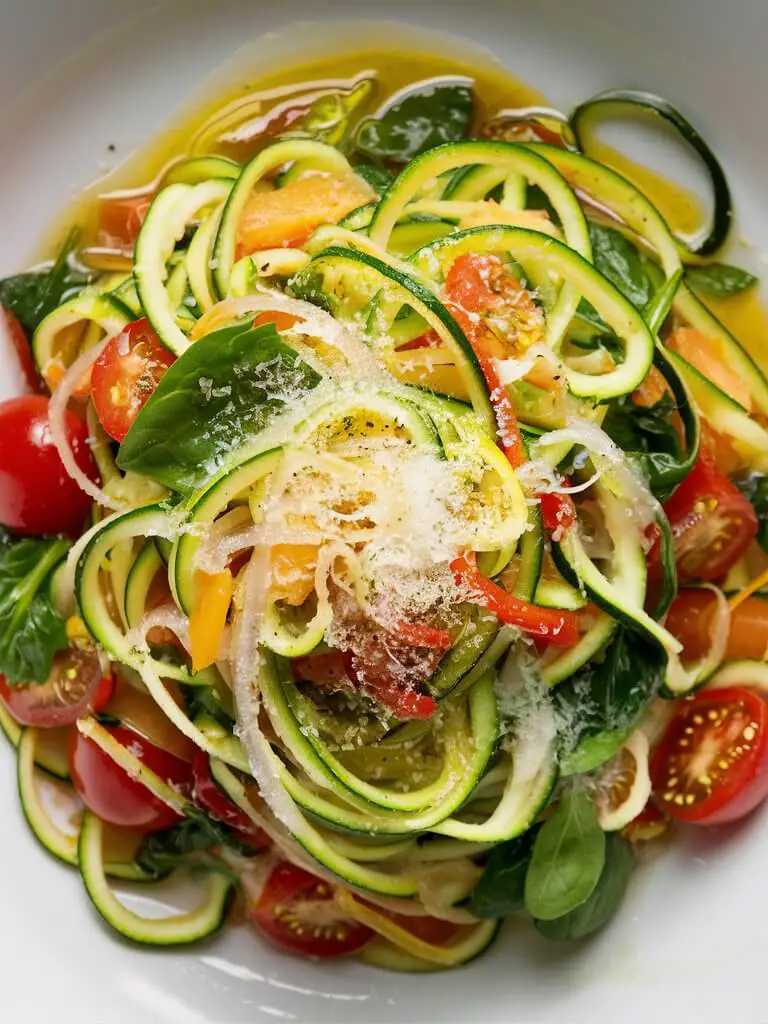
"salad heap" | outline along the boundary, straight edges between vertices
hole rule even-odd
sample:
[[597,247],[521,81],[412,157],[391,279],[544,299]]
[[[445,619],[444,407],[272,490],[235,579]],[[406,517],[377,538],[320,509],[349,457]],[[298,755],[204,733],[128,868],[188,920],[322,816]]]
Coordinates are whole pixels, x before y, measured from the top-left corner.
[[[753,277],[710,260],[726,239],[732,210],[718,161],[678,112],[647,93],[604,93],[566,118],[550,110],[511,111],[477,127],[468,85],[416,85],[376,115],[362,118],[370,88],[323,98],[339,116],[316,109],[243,165],[216,153],[175,161],[149,196],[115,200],[108,208],[123,267],[86,271],[73,239],[54,265],[0,282],[0,296],[35,394],[0,406],[0,518],[7,527],[0,556],[0,722],[18,750],[19,793],[32,830],[56,857],[78,867],[97,911],[120,934],[145,944],[195,943],[219,928],[237,891],[256,926],[285,949],[312,956],[354,955],[377,966],[420,971],[463,965],[489,947],[507,913],[526,914],[547,939],[580,939],[605,925],[622,901],[638,844],[666,832],[671,820],[709,823],[739,818],[768,793],[764,576],[757,541],[765,542],[768,380],[700,297],[750,287]],[[626,108],[651,110],[673,124],[707,162],[715,195],[714,225],[696,240],[676,237],[641,190],[584,152],[590,119]],[[117,898],[113,879],[152,882],[193,867],[201,896],[194,909],[148,920]],[[77,822],[60,823],[41,795],[40,772],[71,782]]]

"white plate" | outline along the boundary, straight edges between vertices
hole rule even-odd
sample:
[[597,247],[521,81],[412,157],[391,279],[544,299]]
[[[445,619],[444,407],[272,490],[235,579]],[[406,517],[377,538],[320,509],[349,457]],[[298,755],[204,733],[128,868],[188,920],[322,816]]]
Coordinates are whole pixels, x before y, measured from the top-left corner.
[[[0,881],[0,1018],[5,1021],[92,1024],[238,1023],[276,1019],[307,1022],[486,1022],[490,1024],[565,1024],[697,1020],[698,1024],[767,1022],[763,919],[768,911],[766,813],[759,813],[736,831],[690,832],[662,859],[639,872],[618,921],[594,942],[564,950],[538,939],[528,928],[512,925],[491,953],[463,971],[424,977],[386,975],[352,964],[321,966],[282,957],[245,928],[228,932],[201,950],[184,953],[142,951],[117,943],[92,913],[77,876],[52,862],[28,834],[17,802],[11,752],[0,747],[0,807],[2,863]],[[23,267],[50,219],[76,191],[145,140],[199,87],[203,78],[245,41],[284,27],[285,20],[318,17],[318,4],[202,1],[163,4],[134,0],[129,18],[122,0],[0,0],[0,116],[1,274]],[[768,89],[768,8],[763,0],[643,0],[474,0],[460,4],[392,0],[384,16],[405,23],[433,26],[491,48],[516,74],[564,106],[607,86],[642,85],[666,95],[690,112],[726,161],[752,248],[738,258],[760,264],[760,242],[768,249],[768,211],[763,186],[768,149],[764,104]],[[324,38],[342,38],[344,18],[382,15],[385,6],[357,1],[329,3],[325,16],[337,19]],[[261,64],[291,58],[297,36],[295,26],[254,50],[254,73]],[[8,394],[15,386],[15,370],[0,361],[0,387]]]

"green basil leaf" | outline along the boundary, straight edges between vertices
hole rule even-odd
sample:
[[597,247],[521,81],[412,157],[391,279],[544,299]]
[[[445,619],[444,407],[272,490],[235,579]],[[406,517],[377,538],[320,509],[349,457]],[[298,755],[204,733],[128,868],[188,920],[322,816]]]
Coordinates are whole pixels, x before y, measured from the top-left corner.
[[572,790],[563,796],[537,834],[525,881],[524,896],[525,907],[534,918],[547,921],[562,917],[585,902],[593,892],[601,876],[605,861],[605,834],[600,827],[594,805],[584,790]]
[[378,160],[391,160],[405,164],[418,155],[443,143],[459,141],[467,136],[473,110],[473,91],[469,85],[455,82],[419,84],[377,117],[369,118],[361,123],[356,133],[355,146],[358,150]]
[[533,828],[517,838],[501,844],[492,850],[485,865],[483,874],[471,895],[469,908],[472,913],[481,918],[501,918],[523,906],[525,880],[537,830]]
[[768,551],[768,475],[754,473],[747,477],[733,480],[754,508],[758,522],[758,529],[757,538],[758,542],[764,550]]
[[593,250],[593,262],[597,270],[601,273],[639,310],[643,310],[651,298],[654,290],[645,262],[635,246],[616,229],[589,222],[588,227]]
[[554,940],[575,940],[587,937],[604,927],[615,914],[624,898],[634,863],[634,858],[631,845],[615,833],[606,835],[605,864],[598,883],[591,894],[582,904],[563,916],[552,920],[536,920],[535,926],[544,937]]
[[201,813],[183,821],[169,829],[151,834],[145,837],[136,856],[136,863],[142,870],[156,877],[162,877],[183,863],[198,863],[212,867],[216,866],[202,856],[215,847],[226,845],[244,855],[254,855],[254,850],[242,844],[230,829]]
[[714,298],[727,298],[740,293],[756,283],[757,279],[753,274],[738,267],[717,263],[704,266],[690,267],[685,271],[685,280],[695,291]]
[[287,395],[292,400],[302,399],[320,381],[319,375],[280,339],[273,323],[254,328],[247,322],[211,333],[191,346],[167,371],[154,394],[140,412],[119,450],[118,463],[122,469],[136,471],[184,494],[194,491],[221,467],[228,455],[256,436],[285,405]]
[[568,725],[562,729],[564,747],[560,759],[561,773],[568,775],[591,771],[612,757],[635,727],[648,704],[659,692],[664,680],[667,658],[659,645],[650,642],[621,624],[602,657],[593,659],[582,669],[559,686],[553,696],[560,720]]
[[7,535],[3,539],[4,546],[0,551],[0,671],[11,685],[26,683],[43,683],[48,679],[54,655],[68,646],[64,619],[54,608],[45,585],[52,570],[61,561],[69,546],[65,540],[40,540],[26,539],[13,543]]
[[70,257],[78,242],[79,231],[72,230],[55,262],[48,269],[26,272],[0,280],[0,304],[15,315],[30,337],[45,317],[63,302],[77,293],[90,282],[91,276],[70,264]]

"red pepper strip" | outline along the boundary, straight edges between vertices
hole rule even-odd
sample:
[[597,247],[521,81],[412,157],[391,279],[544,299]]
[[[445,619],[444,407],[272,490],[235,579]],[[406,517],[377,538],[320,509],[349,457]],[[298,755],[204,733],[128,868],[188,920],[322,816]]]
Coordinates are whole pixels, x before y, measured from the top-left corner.
[[514,597],[479,572],[473,554],[465,554],[452,561],[451,566],[457,585],[470,592],[469,599],[488,610],[504,623],[515,626],[532,635],[544,638],[549,642],[559,646],[570,647],[576,644],[579,638],[579,620],[575,612],[544,608]]
[[568,495],[550,492],[544,492],[539,495],[543,524],[546,530],[553,532],[559,529],[566,531],[572,527],[576,520],[576,509],[572,498]]
[[446,651],[451,648],[453,641],[449,631],[423,624],[400,621],[392,631],[396,637],[410,646],[427,648]]

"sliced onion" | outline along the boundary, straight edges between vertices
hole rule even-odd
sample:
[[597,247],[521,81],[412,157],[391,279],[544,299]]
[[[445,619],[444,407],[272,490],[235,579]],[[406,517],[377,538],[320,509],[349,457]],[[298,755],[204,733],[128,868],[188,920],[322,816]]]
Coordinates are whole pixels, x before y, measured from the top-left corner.
[[90,479],[78,466],[67,438],[65,419],[68,402],[88,369],[92,366],[111,339],[107,337],[80,355],[65,373],[51,398],[49,406],[49,417],[52,439],[67,473],[89,497],[101,506],[114,510],[121,510],[125,508],[124,503],[115,500]]
[[522,357],[518,358],[509,357],[496,360],[496,364],[502,384],[508,385],[522,379],[534,369],[538,360],[543,359],[557,369],[561,369],[562,365],[553,350],[540,342],[531,346]]

